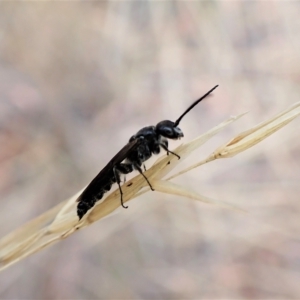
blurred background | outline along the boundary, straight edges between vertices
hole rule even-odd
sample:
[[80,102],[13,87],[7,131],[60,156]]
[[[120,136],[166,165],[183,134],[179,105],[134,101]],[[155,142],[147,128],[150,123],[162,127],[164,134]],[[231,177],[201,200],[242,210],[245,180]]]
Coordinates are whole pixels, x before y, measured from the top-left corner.
[[[229,117],[247,111],[251,112],[218,135],[182,164],[182,168],[203,159],[216,148],[237,134],[268,118],[299,100],[300,88],[300,2],[249,1],[245,2],[219,1],[174,2],[168,1],[118,1],[47,2],[0,2],[0,202],[0,233],[1,237],[71,196],[84,187],[137,130],[165,119],[175,120],[189,105],[215,85],[221,85],[211,97],[192,110],[180,124],[187,142]],[[299,156],[300,144],[298,136],[300,120],[296,120],[253,148],[231,159],[218,160],[173,180],[209,197],[233,203],[249,211],[248,215],[186,199],[150,192],[130,202],[128,210],[119,209],[117,213],[22,261],[0,273],[0,299],[166,299],[300,299],[300,247]]]

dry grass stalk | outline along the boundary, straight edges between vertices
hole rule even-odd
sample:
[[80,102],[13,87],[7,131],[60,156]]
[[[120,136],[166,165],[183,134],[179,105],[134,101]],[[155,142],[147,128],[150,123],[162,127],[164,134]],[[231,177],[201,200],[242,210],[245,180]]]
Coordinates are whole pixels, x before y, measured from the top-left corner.
[[[0,240],[0,271],[28,256],[68,236],[77,230],[87,226],[100,219],[104,218],[115,210],[120,206],[120,195],[118,190],[107,195],[104,200],[100,202],[79,222],[76,213],[76,200],[80,192],[75,195],[70,199],[65,201],[33,220],[8,235]],[[242,210],[228,203],[211,199],[176,184],[169,182],[169,180],[197,167],[201,165],[219,158],[231,157],[253,146],[288,123],[300,114],[300,102],[299,102],[276,116],[240,134],[229,142],[217,149],[204,160],[164,180],[161,180],[195,150],[227,126],[238,119],[245,114],[231,118],[210,130],[189,143],[180,146],[173,151],[177,152],[181,157],[180,161],[173,155],[160,157],[157,161],[145,174],[152,184],[156,191],[159,192],[182,196],[207,203],[221,205],[231,209]],[[124,194],[124,203],[148,191],[147,184],[142,176],[138,175],[122,186]]]

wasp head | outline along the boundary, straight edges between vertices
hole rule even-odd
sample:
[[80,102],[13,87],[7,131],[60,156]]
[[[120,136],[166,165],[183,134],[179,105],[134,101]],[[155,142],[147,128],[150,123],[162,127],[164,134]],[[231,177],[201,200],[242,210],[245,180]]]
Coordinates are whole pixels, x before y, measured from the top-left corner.
[[167,120],[166,120],[159,122],[156,126],[156,130],[157,134],[161,135],[164,137],[171,139],[179,139],[184,136],[183,133],[180,128],[176,126],[174,122]]

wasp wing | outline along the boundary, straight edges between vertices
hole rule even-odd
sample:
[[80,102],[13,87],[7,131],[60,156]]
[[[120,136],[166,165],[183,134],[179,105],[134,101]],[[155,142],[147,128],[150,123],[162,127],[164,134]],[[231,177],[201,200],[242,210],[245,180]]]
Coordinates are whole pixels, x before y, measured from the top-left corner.
[[132,141],[126,144],[108,163],[90,183],[78,198],[77,203],[82,201],[87,202],[89,201],[94,202],[96,197],[103,189],[103,187],[111,183],[114,176],[113,169],[114,166],[121,163],[122,161],[126,159],[129,153],[134,150],[139,146],[140,146],[143,140],[143,138],[139,138]]

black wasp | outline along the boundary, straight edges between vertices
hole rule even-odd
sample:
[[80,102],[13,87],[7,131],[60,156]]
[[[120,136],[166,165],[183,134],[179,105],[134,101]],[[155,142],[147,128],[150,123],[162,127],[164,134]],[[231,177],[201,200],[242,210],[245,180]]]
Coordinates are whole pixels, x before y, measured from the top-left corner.
[[170,153],[176,156],[180,159],[180,156],[168,149],[168,139],[178,139],[184,136],[182,131],[178,126],[183,117],[202,100],[215,90],[219,86],[217,85],[199,99],[192,104],[175,122],[167,120],[161,121],[155,126],[148,126],[143,128],[130,138],[129,142],[120,150],[90,183],[78,198],[77,214],[80,220],[86,213],[86,212],[94,206],[96,201],[100,200],[106,192],[110,190],[113,184],[117,182],[120,192],[121,198],[120,198],[122,206],[125,208],[123,201],[123,193],[120,185],[121,181],[120,174],[128,174],[135,170],[137,170],[145,179],[152,191],[153,189],[147,178],[143,173],[142,168],[143,163],[149,159],[154,154],[159,154],[162,147],[168,154]]

